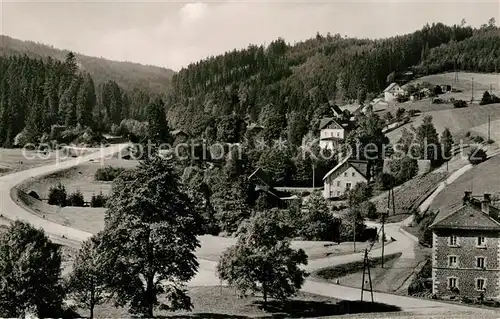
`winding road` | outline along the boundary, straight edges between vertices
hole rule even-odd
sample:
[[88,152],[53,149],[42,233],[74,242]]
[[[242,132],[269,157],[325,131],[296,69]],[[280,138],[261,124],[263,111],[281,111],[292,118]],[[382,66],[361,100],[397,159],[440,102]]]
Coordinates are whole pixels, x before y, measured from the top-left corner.
[[[75,166],[83,162],[91,160],[97,160],[111,155],[126,147],[125,143],[104,148],[94,153],[76,158],[69,159],[64,161],[11,174],[0,177],[0,214],[10,220],[24,220],[45,231],[54,241],[64,244],[72,243],[79,244],[93,235],[87,232],[54,223],[32,214],[13,200],[11,196],[11,190],[24,181],[31,178],[36,178]],[[467,307],[455,304],[445,303],[424,299],[420,299],[384,293],[374,292],[374,300],[378,302],[395,305],[406,311],[423,314],[449,313],[457,313],[461,312],[478,314],[483,318],[497,318],[496,312],[491,310]],[[302,291],[345,300],[360,300],[360,289],[353,288],[317,281],[313,277],[305,281]],[[392,237],[397,240],[385,246],[385,253],[390,254],[400,252],[411,256],[415,244],[414,240],[400,231],[400,224],[386,224],[386,235]],[[199,259],[200,266],[198,274],[188,285],[195,286],[212,286],[221,284],[215,273],[216,262],[203,259]],[[310,261],[306,268],[309,272],[325,267],[343,264],[348,262],[362,259],[362,252],[349,255],[337,256]],[[371,251],[371,257],[381,256],[381,248]]]

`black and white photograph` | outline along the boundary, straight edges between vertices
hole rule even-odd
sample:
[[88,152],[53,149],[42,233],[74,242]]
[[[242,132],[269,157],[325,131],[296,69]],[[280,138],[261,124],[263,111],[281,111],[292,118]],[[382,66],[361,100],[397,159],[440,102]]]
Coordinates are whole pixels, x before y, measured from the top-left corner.
[[63,0],[0,0],[0,318],[145,318],[210,319],[291,318],[500,319],[500,0]]

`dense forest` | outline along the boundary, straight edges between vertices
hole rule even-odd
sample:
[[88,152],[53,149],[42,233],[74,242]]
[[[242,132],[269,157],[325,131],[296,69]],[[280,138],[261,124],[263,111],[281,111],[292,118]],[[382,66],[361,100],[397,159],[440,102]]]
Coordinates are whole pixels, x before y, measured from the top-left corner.
[[[142,65],[137,63],[113,61],[102,58],[87,56],[75,53],[76,58],[79,68],[91,74],[96,85],[104,84],[109,81],[113,81],[126,90],[130,90],[134,88],[150,90],[156,93],[160,93],[164,91],[166,86],[170,84],[174,71],[156,66]],[[23,41],[0,35],[0,56],[25,55],[31,58],[45,58],[50,57],[56,60],[64,61],[69,52],[66,50],[60,50],[50,46],[30,41]]]
[[146,120],[145,108],[150,100],[150,91],[135,89],[127,92],[112,80],[99,85],[95,84],[93,78],[89,73],[81,71],[78,67],[76,58],[74,54],[69,52],[64,62],[50,58],[44,59],[33,59],[25,55],[21,56],[0,57],[0,146],[11,147],[17,134],[23,132],[23,142],[30,142],[47,141],[54,138],[47,135],[58,125],[67,128],[77,128],[80,133],[84,128],[92,132],[105,132],[110,130],[113,125],[119,125],[123,119],[134,118],[138,120]]
[[61,52],[46,46],[16,40],[2,36],[0,63],[0,146],[12,146],[17,133],[23,132],[27,141],[47,140],[54,125],[63,125],[67,128],[79,127],[102,133],[128,125],[128,131],[147,132],[142,123],[154,121],[148,113],[148,103],[158,90],[144,87],[144,79],[157,84],[165,81],[162,87],[162,99],[156,99],[156,103],[163,103],[170,129],[181,129],[195,137],[203,137],[209,141],[240,142],[245,138],[246,125],[252,122],[261,124],[265,130],[261,134],[267,141],[283,137],[294,145],[300,145],[305,135],[316,135],[318,121],[324,116],[332,116],[330,103],[364,102],[379,94],[390,82],[397,81],[406,70],[418,75],[454,70],[488,72],[497,71],[500,64],[500,31],[493,18],[479,29],[462,25],[447,26],[440,23],[425,26],[414,33],[378,40],[343,38],[339,35],[321,35],[290,46],[282,38],[271,42],[267,47],[252,45],[242,50],[235,50],[191,64],[173,76],[171,85],[167,83],[167,73],[154,71],[161,78],[156,78],[142,66],[125,78],[126,68],[110,73],[112,62],[89,63],[90,58],[68,52],[62,60]]
[[[440,23],[425,26],[420,30],[410,34],[379,40],[343,38],[339,35],[319,35],[306,41],[290,45],[280,38],[266,46],[251,46],[243,50],[236,50],[191,64],[173,76],[173,91],[168,100],[168,119],[173,126],[180,127],[194,135],[213,135],[219,121],[230,115],[252,121],[260,122],[269,132],[268,136],[274,138],[286,133],[285,126],[300,122],[291,119],[301,118],[307,122],[307,130],[314,131],[318,116],[323,116],[324,105],[329,102],[342,103],[363,102],[380,93],[390,82],[397,81],[400,74],[412,70],[417,76],[446,71],[461,70],[484,72],[494,72],[500,64],[500,30],[495,26],[495,22],[493,18],[478,30],[465,25],[465,20],[461,25],[447,26]],[[279,124],[282,129],[277,131],[270,122]]]

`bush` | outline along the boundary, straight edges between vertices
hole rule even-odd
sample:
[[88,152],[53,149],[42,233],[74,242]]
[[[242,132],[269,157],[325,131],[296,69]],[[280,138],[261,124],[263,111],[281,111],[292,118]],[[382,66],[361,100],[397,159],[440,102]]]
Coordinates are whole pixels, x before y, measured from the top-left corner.
[[379,174],[375,181],[375,188],[379,190],[389,190],[395,183],[395,179],[393,175],[388,173],[383,173]]
[[96,171],[94,175],[94,179],[98,181],[112,181],[122,173],[125,169],[121,167],[116,167],[106,166],[108,167],[100,168]]
[[474,147],[469,151],[468,158],[469,162],[473,165],[475,165],[479,164],[483,162],[487,159],[487,155],[485,151],[483,149]]
[[107,200],[107,196],[103,195],[103,193],[101,192],[97,195],[93,194],[91,198],[90,206],[93,207],[105,207]]
[[475,136],[473,139],[474,142],[478,143],[482,143],[484,142],[484,138],[480,136]]
[[463,108],[468,107],[468,105],[466,101],[462,100],[458,100],[453,103],[453,104],[455,108]]
[[60,183],[59,183],[54,187],[49,188],[48,204],[51,205],[66,206],[67,200],[67,195],[66,191],[65,186]]
[[68,205],[70,206],[83,207],[85,204],[84,197],[80,190],[78,190],[73,193],[69,195],[68,200]]
[[373,202],[367,201],[361,204],[361,210],[366,218],[373,220],[377,219],[379,216],[376,206]]
[[416,116],[419,111],[414,109],[412,109],[407,112],[409,117],[411,118],[412,117]]

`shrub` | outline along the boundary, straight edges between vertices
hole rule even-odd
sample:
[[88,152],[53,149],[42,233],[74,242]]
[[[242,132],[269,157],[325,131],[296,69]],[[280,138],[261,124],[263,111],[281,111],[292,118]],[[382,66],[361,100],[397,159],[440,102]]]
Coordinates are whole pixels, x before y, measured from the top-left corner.
[[68,205],[71,206],[83,207],[85,204],[84,197],[80,190],[76,190],[76,191],[70,194],[68,198]]
[[413,117],[416,116],[417,113],[419,113],[419,111],[414,109],[412,109],[407,112],[409,117]]
[[90,206],[93,207],[105,207],[107,200],[107,196],[103,195],[103,193],[101,192],[97,195],[93,194],[91,198]]
[[467,137],[470,137],[471,136],[471,132],[470,131],[466,131],[468,132],[464,135]]
[[482,143],[484,142],[484,138],[480,136],[475,136],[473,139],[474,142],[478,143]]
[[388,173],[382,173],[380,174],[379,174],[375,181],[375,188],[379,190],[387,190],[391,188],[395,183],[395,179],[393,175]]
[[67,195],[66,191],[65,186],[60,183],[58,183],[55,187],[51,187],[49,190],[48,203],[49,205],[53,205],[66,206],[67,200]]
[[453,103],[453,104],[455,108],[463,108],[468,107],[468,105],[466,101],[462,100],[458,100]]
[[473,165],[475,165],[479,164],[483,162],[487,159],[487,156],[486,151],[480,148],[474,147],[469,151],[468,158],[469,162]]
[[366,218],[373,220],[377,219],[379,216],[376,206],[373,202],[367,201],[361,204],[361,210]]
[[100,181],[112,181],[122,173],[125,169],[121,167],[116,167],[106,166],[108,167],[100,168],[95,172],[94,179]]

